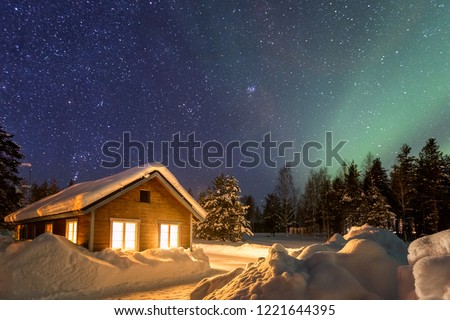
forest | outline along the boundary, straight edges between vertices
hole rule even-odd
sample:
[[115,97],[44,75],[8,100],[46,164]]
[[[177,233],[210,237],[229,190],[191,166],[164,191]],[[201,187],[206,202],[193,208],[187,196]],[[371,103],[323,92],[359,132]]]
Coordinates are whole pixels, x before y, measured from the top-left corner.
[[380,158],[369,153],[360,167],[353,161],[342,168],[336,176],[331,176],[325,167],[310,172],[302,193],[298,193],[290,168],[280,169],[274,191],[266,196],[261,211],[256,205],[252,196],[243,196],[243,201],[248,207],[247,217],[254,231],[259,232],[286,232],[308,234],[320,234],[327,237],[335,233],[346,233],[351,226],[368,224],[389,229],[408,241],[423,235],[435,233],[450,227],[450,156],[443,154],[434,138],[429,138],[417,156],[412,155],[410,147],[405,143],[397,153],[395,164],[389,170],[384,168]]

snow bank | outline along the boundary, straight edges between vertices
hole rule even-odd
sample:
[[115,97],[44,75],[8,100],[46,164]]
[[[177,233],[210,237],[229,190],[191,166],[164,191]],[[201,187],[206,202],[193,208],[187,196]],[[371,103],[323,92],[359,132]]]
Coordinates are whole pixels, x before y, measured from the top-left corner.
[[210,269],[208,259],[203,253],[201,249],[196,249],[192,252],[181,248],[166,250],[148,250],[141,252],[126,252],[111,250],[106,250],[95,253],[91,253],[60,236],[46,233],[29,242],[12,243],[4,249],[0,255],[0,299],[70,299],[106,297],[113,294],[153,288],[195,278],[205,274]]
[[251,244],[246,243],[244,244],[238,245],[222,244],[218,243],[214,244],[208,244],[204,243],[198,244],[198,243],[194,246],[202,248],[206,252],[213,252],[216,254],[226,256],[235,256],[250,257],[257,258],[266,256],[269,247],[265,245]]
[[208,291],[203,291],[205,295],[201,296],[201,290],[194,290],[196,299],[202,298],[207,299],[393,299],[398,298],[397,271],[398,267],[407,263],[407,246],[391,232],[366,225],[353,229],[343,237],[335,234],[326,244],[307,246],[291,253],[279,244],[275,244],[271,247],[267,256],[249,267],[226,284],[221,281],[214,283],[214,279],[203,281],[202,286],[208,286]]
[[415,291],[419,299],[450,299],[450,230],[446,230],[438,233],[420,238],[412,242],[408,250],[408,258],[414,278],[415,287]]
[[229,272],[207,279],[203,279],[190,294],[190,300],[199,300],[211,293],[217,288],[223,287],[225,285],[243,272],[245,270],[242,268],[237,268]]

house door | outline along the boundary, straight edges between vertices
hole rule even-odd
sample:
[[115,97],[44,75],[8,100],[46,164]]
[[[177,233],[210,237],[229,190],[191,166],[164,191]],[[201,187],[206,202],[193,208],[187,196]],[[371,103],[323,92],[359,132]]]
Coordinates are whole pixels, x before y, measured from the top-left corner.
[[179,247],[179,231],[180,229],[178,224],[171,224],[161,223],[160,226],[160,248],[165,249],[170,248],[174,248]]

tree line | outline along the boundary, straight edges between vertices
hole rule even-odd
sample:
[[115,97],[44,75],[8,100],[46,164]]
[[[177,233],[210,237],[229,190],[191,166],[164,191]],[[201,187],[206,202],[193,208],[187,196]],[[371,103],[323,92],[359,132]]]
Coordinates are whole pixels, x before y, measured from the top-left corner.
[[[281,168],[272,193],[267,194],[261,211],[252,196],[241,196],[237,178],[221,175],[214,180],[213,186],[200,195],[199,201],[209,214],[204,222],[197,226],[197,235],[204,238],[237,241],[246,233],[257,232],[294,232],[329,236],[334,233],[345,233],[351,226],[366,224],[386,228],[396,232],[407,240],[423,235],[450,228],[450,156],[443,154],[434,138],[429,138],[417,156],[412,155],[410,146],[404,144],[397,153],[396,162],[389,171],[383,167],[381,159],[369,153],[360,168],[354,161],[344,167],[332,178],[325,167],[311,171],[301,194],[296,188],[290,167]],[[18,171],[23,156],[20,152],[20,147],[12,140],[13,136],[0,127],[0,223],[3,223],[3,217],[19,208],[23,202],[23,194],[20,190],[21,182]],[[32,184],[29,201],[33,202],[59,191],[55,179],[38,184]]]
[[265,197],[262,214],[254,204],[254,200],[250,195],[242,199],[249,207],[247,216],[256,232],[296,232],[329,236],[336,232],[346,233],[351,226],[358,226],[366,223],[394,231],[407,240],[426,234],[431,234],[450,227],[450,157],[442,153],[435,139],[431,137],[416,157],[412,155],[410,146],[405,143],[397,154],[396,161],[389,172],[383,166],[380,158],[368,153],[360,169],[354,161],[343,167],[333,178],[324,167],[310,172],[302,193],[299,193],[293,181],[291,170],[283,167],[279,172],[278,178],[274,191]]

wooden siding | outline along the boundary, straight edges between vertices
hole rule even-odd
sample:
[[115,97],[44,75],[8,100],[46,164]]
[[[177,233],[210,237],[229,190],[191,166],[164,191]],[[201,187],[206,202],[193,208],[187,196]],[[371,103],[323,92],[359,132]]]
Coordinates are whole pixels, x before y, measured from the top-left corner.
[[[180,246],[187,248],[190,246],[190,212],[159,182],[156,178],[150,180],[95,210],[95,222],[94,251],[98,251],[110,247],[110,238],[111,218],[124,219],[136,219],[140,220],[139,245],[139,251],[159,247],[159,223],[175,223],[180,224]],[[146,203],[140,202],[140,190],[146,190],[150,191],[150,203]]]
[[78,224],[77,233],[77,244],[88,248],[89,235],[90,215],[91,214],[76,216],[72,218],[41,221],[32,223],[24,224],[20,226],[26,230],[24,233],[25,239],[33,239],[41,234],[45,233],[45,225],[51,223],[53,224],[53,229],[52,233],[58,235],[66,237],[66,220],[77,220]]

